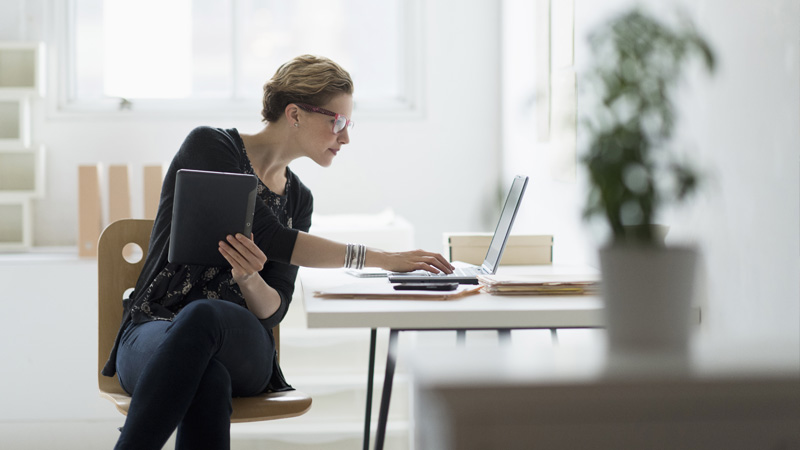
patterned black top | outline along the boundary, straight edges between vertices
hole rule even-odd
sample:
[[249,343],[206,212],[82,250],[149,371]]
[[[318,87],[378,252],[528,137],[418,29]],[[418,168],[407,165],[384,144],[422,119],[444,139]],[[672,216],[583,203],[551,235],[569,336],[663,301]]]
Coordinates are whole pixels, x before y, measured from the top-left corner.
[[[124,302],[124,316],[120,333],[129,321],[139,323],[155,320],[172,320],[177,313],[191,301],[202,298],[213,298],[233,302],[247,308],[246,303],[232,276],[230,267],[214,267],[172,264],[167,261],[171,223],[175,176],[179,169],[209,170],[250,174],[254,172],[238,130],[198,127],[189,134],[171,164],[164,181],[158,210],[144,267],[134,290]],[[276,313],[260,322],[270,332],[284,318],[292,297],[298,267],[288,264],[298,230],[307,232],[310,227],[313,207],[313,196],[293,172],[287,168],[284,195],[277,195],[259,180],[253,231],[256,244],[265,252],[268,260],[260,274],[265,281],[278,292],[281,298],[281,305]],[[276,365],[269,389],[274,390],[289,389]],[[102,373],[107,376],[113,376],[115,372],[117,346],[116,342]]]

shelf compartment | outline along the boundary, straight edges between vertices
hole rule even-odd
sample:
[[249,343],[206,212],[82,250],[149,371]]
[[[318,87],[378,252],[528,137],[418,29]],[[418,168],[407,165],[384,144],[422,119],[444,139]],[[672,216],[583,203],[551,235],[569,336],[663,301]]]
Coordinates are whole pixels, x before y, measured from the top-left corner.
[[32,219],[31,204],[29,200],[24,200],[10,201],[0,200],[0,251],[9,251],[29,249],[32,245]]
[[39,43],[0,41],[0,93],[20,95],[29,95],[42,96],[44,92],[43,68],[44,64],[44,45]]
[[9,149],[0,149],[0,199],[29,198],[40,198],[44,196],[44,146],[31,148]]
[[0,148],[28,147],[30,144],[30,111],[29,100],[26,98],[21,98],[5,97],[0,94]]

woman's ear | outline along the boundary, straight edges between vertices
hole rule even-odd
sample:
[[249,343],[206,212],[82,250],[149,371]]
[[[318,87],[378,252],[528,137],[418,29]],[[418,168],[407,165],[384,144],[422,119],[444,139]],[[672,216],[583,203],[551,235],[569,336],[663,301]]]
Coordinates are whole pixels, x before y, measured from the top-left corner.
[[300,108],[298,108],[295,104],[291,103],[286,106],[284,113],[285,117],[287,118],[287,122],[292,126],[298,126],[300,112]]

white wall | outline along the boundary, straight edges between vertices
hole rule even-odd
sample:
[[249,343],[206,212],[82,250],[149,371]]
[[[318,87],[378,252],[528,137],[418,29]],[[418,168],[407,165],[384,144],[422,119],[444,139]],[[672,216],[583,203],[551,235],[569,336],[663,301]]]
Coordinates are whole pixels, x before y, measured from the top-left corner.
[[[707,187],[690,207],[666,214],[663,220],[671,226],[668,242],[697,242],[704,253],[705,330],[722,339],[758,339],[777,336],[796,344],[800,356],[800,3],[795,0],[754,1],[749,0],[653,1],[643,2],[659,11],[672,11],[679,3],[713,45],[720,65],[712,79],[692,71],[676,102],[682,115],[677,141],[709,175]],[[586,180],[581,170],[576,183],[556,182],[549,173],[553,150],[550,143],[536,143],[534,109],[526,102],[533,93],[534,71],[533,21],[518,18],[533,17],[533,6],[523,0],[504,1],[503,141],[505,150],[503,168],[505,178],[527,166],[533,178],[518,228],[555,235],[555,261],[596,261],[594,249],[600,244],[600,235],[590,234],[580,217]],[[575,64],[579,74],[591,57],[586,46],[586,33],[605,16],[635,2],[624,0],[602,2],[575,0]],[[578,110],[581,115],[581,95],[579,87]]]
[[[331,168],[324,170],[307,161],[298,161],[291,167],[314,192],[317,213],[375,213],[390,207],[416,225],[416,245],[440,252],[443,231],[485,231],[496,218],[500,150],[499,139],[499,4],[489,0],[473,0],[460,2],[422,1],[423,33],[420,58],[423,76],[424,101],[418,118],[384,119],[354,113],[358,125],[347,145]],[[187,133],[197,125],[236,127],[248,133],[260,129],[260,104],[254,104],[250,117],[223,117],[211,111],[186,117],[133,117],[129,115],[97,116],[66,115],[47,109],[45,101],[36,101],[33,140],[47,147],[47,177],[46,198],[35,202],[35,246],[75,245],[77,230],[77,165],[91,163],[131,163],[134,215],[142,214],[141,173],[142,165],[169,161]],[[0,40],[50,40],[51,63],[59,51],[46,24],[48,9],[54,3],[46,0],[8,0],[0,4]],[[457,204],[436,199],[446,193],[468,188],[475,199]],[[55,95],[57,66],[48,67],[50,95]]]
[[503,5],[503,70],[502,74],[503,104],[502,136],[504,149],[503,166],[504,178],[508,179],[515,174],[524,174],[530,177],[527,191],[514,228],[516,233],[550,234],[554,236],[553,258],[555,263],[592,263],[592,255],[587,250],[592,244],[580,219],[582,196],[582,190],[578,183],[557,180],[553,175],[553,167],[556,159],[553,145],[549,140],[540,141],[536,127],[536,104],[537,100],[536,83],[536,2],[524,0],[506,0]]
[[718,73],[711,79],[699,78],[691,91],[683,97],[680,105],[685,115],[685,134],[694,144],[699,160],[711,173],[711,183],[707,192],[694,209],[687,214],[685,224],[675,230],[676,234],[698,237],[707,259],[709,307],[708,324],[726,334],[747,334],[751,336],[789,335],[797,345],[800,359],[800,3],[795,0],[777,0],[768,2],[707,0],[686,5],[717,50],[720,64]]

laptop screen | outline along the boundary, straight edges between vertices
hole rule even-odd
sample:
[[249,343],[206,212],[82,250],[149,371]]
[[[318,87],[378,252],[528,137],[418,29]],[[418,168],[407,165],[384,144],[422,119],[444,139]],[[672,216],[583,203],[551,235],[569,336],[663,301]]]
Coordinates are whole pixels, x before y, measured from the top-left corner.
[[486,255],[482,268],[488,273],[494,274],[500,261],[503,252],[521,201],[521,199],[527,185],[528,177],[524,176],[516,176],[513,182],[509,193],[507,197],[496,229]]

